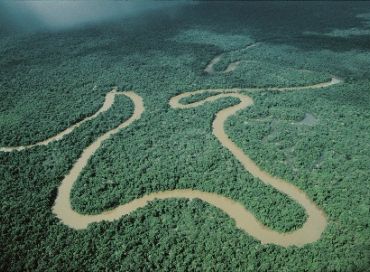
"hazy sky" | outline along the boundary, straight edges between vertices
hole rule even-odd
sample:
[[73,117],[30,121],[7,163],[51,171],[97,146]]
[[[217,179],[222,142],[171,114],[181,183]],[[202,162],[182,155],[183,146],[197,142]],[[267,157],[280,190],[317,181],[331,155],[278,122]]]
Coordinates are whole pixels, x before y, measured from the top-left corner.
[[0,17],[3,17],[0,22],[14,25],[20,28],[26,29],[28,28],[33,30],[37,28],[60,29],[73,27],[126,16],[133,15],[152,9],[163,8],[168,8],[177,5],[181,5],[185,2],[165,2],[131,1],[133,2],[121,1],[6,1],[0,0]]

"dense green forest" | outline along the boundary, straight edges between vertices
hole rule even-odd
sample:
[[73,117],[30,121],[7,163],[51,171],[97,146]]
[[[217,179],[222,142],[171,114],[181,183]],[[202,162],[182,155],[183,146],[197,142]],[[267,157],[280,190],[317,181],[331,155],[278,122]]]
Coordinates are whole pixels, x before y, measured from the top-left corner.
[[[52,136],[97,111],[103,103],[105,95],[116,85],[120,91],[133,90],[144,99],[145,111],[140,119],[105,142],[91,159],[72,191],[72,206],[79,212],[92,215],[152,192],[171,189],[192,188],[224,195],[242,203],[262,222],[273,229],[284,232],[299,228],[306,220],[305,212],[297,203],[251,176],[229,152],[213,137],[211,124],[215,113],[226,107],[237,103],[237,99],[223,99],[192,109],[174,110],[167,104],[170,98],[180,93],[202,89],[284,86],[301,86],[327,81],[333,74],[343,79],[345,83],[322,89],[281,92],[265,90],[246,92],[256,103],[232,117],[226,124],[227,133],[261,168],[298,186],[325,211],[328,217],[328,225],[320,240],[300,248],[262,244],[237,228],[232,220],[218,209],[199,200],[174,199],[154,202],[116,221],[91,224],[86,230],[76,231],[61,223],[51,211],[61,181],[83,150],[101,134],[115,127],[133,113],[133,103],[126,97],[119,96],[109,111],[82,125],[60,141],[18,152],[0,153],[0,271],[150,271],[154,270],[267,271],[367,271],[370,264],[370,107],[370,24],[370,3],[238,3],[206,3],[183,6],[173,11],[156,11],[139,18],[133,17],[89,27],[48,33],[0,33],[0,147],[34,143]],[[236,70],[231,73],[206,74],[203,69],[218,54],[224,56],[214,69],[222,72],[231,62],[241,61]],[[302,122],[308,113],[316,119],[312,124]],[[183,102],[188,103],[205,97],[199,94]],[[260,43],[252,48],[246,49],[247,44]]]

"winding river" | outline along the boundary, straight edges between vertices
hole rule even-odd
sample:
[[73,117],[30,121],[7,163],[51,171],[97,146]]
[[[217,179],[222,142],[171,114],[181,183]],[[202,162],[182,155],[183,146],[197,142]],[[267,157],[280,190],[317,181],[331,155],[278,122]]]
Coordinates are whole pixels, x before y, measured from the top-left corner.
[[[190,189],[179,189],[157,192],[146,195],[107,211],[94,215],[81,214],[73,210],[70,197],[73,186],[90,158],[100,146],[103,141],[140,118],[144,110],[144,105],[141,97],[132,92],[123,93],[132,99],[136,109],[131,117],[116,128],[104,134],[98,138],[88,147],[84,151],[80,157],[75,163],[69,173],[63,180],[58,190],[58,194],[53,209],[54,214],[65,224],[75,229],[84,229],[91,223],[103,221],[112,221],[117,219],[147,205],[151,201],[175,198],[200,199],[220,209],[236,222],[236,226],[263,243],[270,243],[286,247],[291,245],[300,246],[313,242],[319,239],[327,224],[325,213],[301,190],[287,181],[272,176],[258,167],[228,136],[224,129],[224,124],[229,117],[250,106],[254,103],[252,98],[239,92],[245,90],[255,90],[251,88],[245,89],[224,89],[202,90],[180,94],[170,99],[169,103],[172,108],[176,110],[194,108],[225,97],[233,97],[238,99],[239,103],[221,110],[215,116],[213,123],[213,133],[222,145],[230,151],[232,155],[236,157],[246,170],[266,184],[275,188],[301,205],[307,214],[307,220],[301,228],[287,233],[281,233],[273,230],[264,225],[250,212],[238,202],[223,196],[213,193]],[[333,78],[331,81],[314,85],[290,88],[270,88],[282,91],[292,90],[319,89],[339,83],[339,79]],[[188,104],[182,104],[181,99],[207,92],[214,94],[202,100]]]
[[63,131],[47,139],[33,144],[21,146],[7,147],[0,147],[0,152],[8,152],[19,151],[32,148],[36,146],[45,146],[52,142],[61,140],[62,139],[67,135],[73,132],[73,131],[84,123],[90,120],[94,119],[99,115],[109,110],[113,104],[116,96],[119,95],[123,95],[125,94],[121,92],[117,92],[117,88],[113,88],[113,90],[107,93],[105,99],[105,100],[102,106],[97,112],[90,116],[85,118],[82,120],[69,127]]
[[[150,201],[178,198],[192,199],[196,198],[216,207],[225,213],[236,222],[236,226],[262,243],[274,244],[285,247],[290,246],[300,246],[317,241],[325,229],[327,224],[326,214],[302,190],[287,181],[271,175],[264,171],[229,138],[224,129],[224,125],[228,118],[254,104],[253,99],[240,91],[257,91],[261,90],[284,91],[319,89],[341,83],[343,81],[335,76],[330,81],[307,86],[293,87],[210,89],[182,93],[170,99],[169,104],[173,110],[184,110],[199,107],[206,103],[210,103],[222,98],[237,98],[240,102],[216,112],[212,125],[213,133],[220,143],[224,147],[243,165],[244,169],[266,185],[271,186],[303,207],[307,215],[307,219],[301,228],[285,233],[275,231],[264,225],[240,203],[224,196],[214,193],[190,189],[179,189],[150,193],[112,209],[95,215],[81,214],[73,210],[71,203],[71,190],[89,160],[100,147],[101,143],[139,119],[145,110],[142,98],[133,91],[119,92],[115,89],[108,93],[103,106],[99,111],[60,133],[42,142],[27,146],[1,148],[0,151],[8,152],[30,148],[37,145],[46,145],[51,142],[59,140],[85,122],[108,110],[112,105],[116,95],[124,95],[131,99],[134,104],[134,111],[131,117],[115,128],[105,133],[99,137],[83,151],[68,173],[63,179],[58,189],[58,193],[52,211],[63,223],[76,230],[85,229],[89,224],[104,221],[112,221],[117,219],[147,205]],[[199,101],[187,104],[182,104],[181,100],[201,93],[210,93],[210,96]],[[216,56],[205,69],[209,74],[214,73],[213,65],[220,61],[220,56]]]

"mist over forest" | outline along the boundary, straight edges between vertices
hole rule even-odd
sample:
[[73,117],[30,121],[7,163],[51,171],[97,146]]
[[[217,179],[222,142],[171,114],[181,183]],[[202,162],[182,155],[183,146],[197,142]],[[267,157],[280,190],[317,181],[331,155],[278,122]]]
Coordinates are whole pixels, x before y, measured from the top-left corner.
[[97,24],[100,22],[106,22],[132,16],[139,16],[148,11],[152,11],[160,9],[166,9],[173,8],[168,12],[175,13],[174,7],[180,7],[186,4],[188,5],[196,3],[187,3],[184,1],[178,1],[174,2],[168,1],[159,1],[155,2],[145,1],[111,1],[107,2],[95,0],[91,1],[44,1],[40,0],[32,1],[2,1],[0,3],[0,31],[32,32],[39,31],[46,31],[63,30]]
[[368,271],[370,260],[370,68],[370,2],[326,1],[168,1],[0,1],[0,271],[344,271]]

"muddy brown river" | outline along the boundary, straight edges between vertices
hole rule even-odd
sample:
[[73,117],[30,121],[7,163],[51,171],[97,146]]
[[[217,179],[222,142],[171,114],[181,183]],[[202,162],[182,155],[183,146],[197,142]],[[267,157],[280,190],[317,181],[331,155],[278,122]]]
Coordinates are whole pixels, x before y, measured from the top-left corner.
[[[71,203],[71,190],[89,160],[100,147],[104,141],[139,119],[145,110],[143,99],[134,92],[119,92],[115,89],[108,93],[101,109],[91,116],[86,118],[54,136],[41,142],[26,146],[10,147],[1,147],[0,151],[7,152],[18,151],[40,145],[44,145],[61,139],[83,123],[96,117],[100,114],[110,109],[113,104],[116,95],[124,95],[131,99],[134,104],[134,111],[131,117],[115,128],[103,134],[84,150],[60,184],[55,202],[52,208],[53,212],[63,223],[76,230],[85,229],[89,224],[104,221],[112,221],[129,214],[138,209],[144,207],[151,201],[178,198],[192,199],[196,198],[216,207],[225,213],[235,221],[237,227],[261,242],[274,244],[285,247],[290,246],[300,246],[317,241],[327,226],[327,220],[324,211],[313,202],[306,193],[287,181],[271,175],[264,171],[229,138],[224,129],[224,125],[228,118],[240,111],[255,104],[253,99],[240,91],[258,91],[262,90],[287,91],[294,91],[325,88],[342,82],[341,78],[333,77],[330,81],[307,86],[293,87],[249,88],[216,89],[202,90],[182,93],[170,99],[169,104],[173,110],[184,110],[198,107],[222,98],[233,97],[239,100],[238,104],[223,109],[216,113],[212,126],[213,133],[220,143],[224,147],[243,165],[244,169],[267,186],[271,186],[297,203],[304,209],[308,218],[301,228],[285,233],[275,231],[264,225],[240,203],[234,200],[215,193],[190,189],[179,189],[150,193],[112,209],[95,215],[81,214],[73,210]],[[182,99],[207,92],[212,95],[199,101],[188,104],[181,103]],[[214,73],[213,66],[220,61],[222,54],[215,57],[205,69],[208,74]],[[225,72],[231,72],[236,69],[239,61],[229,65]]]
[[[317,241],[320,237],[327,224],[325,213],[300,189],[287,181],[272,176],[260,168],[229,138],[224,129],[224,124],[229,117],[246,108],[253,105],[253,99],[247,95],[238,92],[245,90],[253,90],[255,89],[224,89],[202,90],[180,94],[170,99],[169,103],[172,108],[177,110],[193,108],[227,97],[237,98],[240,102],[233,106],[225,108],[217,113],[213,122],[213,133],[223,147],[229,150],[248,172],[265,184],[273,187],[293,200],[303,207],[307,215],[307,219],[301,228],[287,233],[281,233],[273,230],[264,225],[240,203],[224,196],[213,193],[190,189],[180,189],[157,192],[146,195],[107,211],[94,215],[81,214],[73,210],[70,197],[73,186],[88,161],[100,146],[102,142],[140,118],[145,109],[142,98],[133,92],[123,92],[127,96],[133,101],[135,108],[133,115],[127,120],[114,129],[97,138],[90,146],[85,149],[68,174],[63,180],[58,190],[58,194],[53,209],[54,214],[65,224],[75,229],[85,229],[89,224],[104,221],[112,221],[117,219],[147,205],[151,201],[176,198],[192,199],[197,198],[220,209],[236,222],[236,226],[263,243],[270,243],[286,247],[291,245],[300,246]],[[306,86],[290,88],[271,88],[283,91],[294,89],[299,90],[324,88],[339,82],[334,78],[329,82]],[[205,92],[210,92],[212,96],[190,104],[182,104],[181,99]]]

